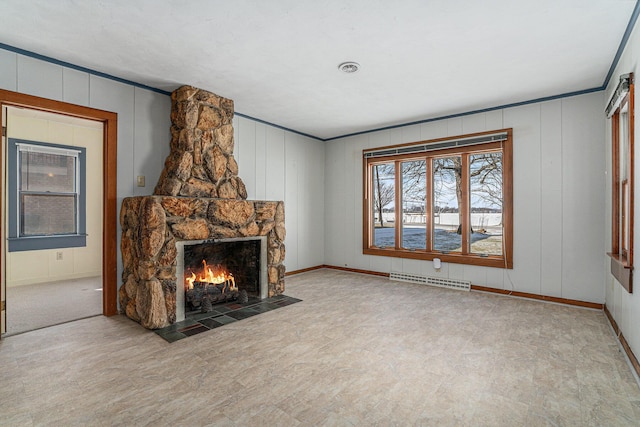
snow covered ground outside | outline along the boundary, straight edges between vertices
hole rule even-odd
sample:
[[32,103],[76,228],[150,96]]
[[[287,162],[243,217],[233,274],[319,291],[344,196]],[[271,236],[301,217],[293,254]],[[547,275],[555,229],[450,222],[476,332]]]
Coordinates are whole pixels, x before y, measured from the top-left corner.
[[[434,250],[443,251],[453,251],[461,248],[461,236],[454,232],[439,228],[436,228],[434,234]],[[403,247],[409,249],[424,249],[426,241],[426,231],[424,227],[403,227]],[[394,233],[395,234],[394,228],[390,228],[376,228],[374,232],[374,237],[375,245],[379,247],[395,247]],[[487,239],[495,235],[480,233],[471,233],[471,244]]]

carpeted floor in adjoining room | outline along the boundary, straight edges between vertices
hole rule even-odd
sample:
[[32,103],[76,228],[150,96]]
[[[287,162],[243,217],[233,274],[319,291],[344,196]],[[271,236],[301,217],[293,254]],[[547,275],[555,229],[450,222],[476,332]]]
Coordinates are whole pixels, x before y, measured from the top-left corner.
[[171,343],[123,316],[95,317],[5,338],[0,343],[0,364],[3,368],[3,386],[0,390],[0,425],[214,425],[218,426],[311,425],[465,425],[515,426],[575,425],[640,426],[640,390],[601,311],[475,292],[464,292],[391,281],[384,278],[330,270],[318,270],[286,278],[286,295],[302,301]]
[[16,334],[62,323],[102,314],[102,276],[86,278],[11,287],[7,287],[6,296],[7,334]]

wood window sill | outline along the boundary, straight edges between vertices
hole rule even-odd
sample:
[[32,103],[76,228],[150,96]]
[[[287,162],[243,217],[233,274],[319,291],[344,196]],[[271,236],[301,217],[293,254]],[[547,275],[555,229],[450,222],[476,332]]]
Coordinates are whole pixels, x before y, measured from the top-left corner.
[[618,254],[610,253],[606,253],[611,259],[611,273],[629,293],[632,293],[632,276],[633,266],[629,265],[626,258]]

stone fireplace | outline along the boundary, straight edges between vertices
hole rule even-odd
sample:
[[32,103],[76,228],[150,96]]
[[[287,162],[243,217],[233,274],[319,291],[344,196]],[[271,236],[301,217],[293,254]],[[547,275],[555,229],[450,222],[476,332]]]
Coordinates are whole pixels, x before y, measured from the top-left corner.
[[[119,296],[121,312],[150,329],[162,328],[177,321],[184,311],[184,305],[176,303],[177,299],[184,300],[184,264],[178,272],[185,245],[257,239],[263,242],[263,249],[266,260],[262,262],[263,270],[259,275],[263,280],[255,294],[261,298],[279,295],[284,291],[284,266],[285,246],[284,205],[282,201],[248,201],[244,184],[238,176],[238,167],[233,155],[233,102],[209,92],[188,86],[183,86],[172,93],[171,130],[171,150],[153,195],[125,198],[119,215],[122,229],[121,248],[123,263],[123,273]],[[237,283],[239,289],[249,283]]]

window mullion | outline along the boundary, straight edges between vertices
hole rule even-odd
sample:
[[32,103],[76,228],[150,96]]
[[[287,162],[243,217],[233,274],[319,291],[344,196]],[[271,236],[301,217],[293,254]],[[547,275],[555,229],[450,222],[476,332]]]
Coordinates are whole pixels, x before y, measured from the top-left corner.
[[394,214],[395,222],[394,226],[395,236],[395,249],[402,249],[402,225],[403,220],[402,203],[402,168],[400,159],[394,162],[394,170],[395,185]]
[[470,246],[470,207],[469,209],[470,201],[470,187],[469,158],[469,154],[464,152],[461,156],[462,165],[461,166],[462,171],[461,175],[461,190],[462,196],[461,205],[459,208],[461,212],[461,216],[462,246],[461,253],[465,255],[469,254]]
[[426,230],[426,250],[430,252],[433,251],[433,167],[432,163],[433,159],[430,157],[425,158],[426,182],[425,212]]

